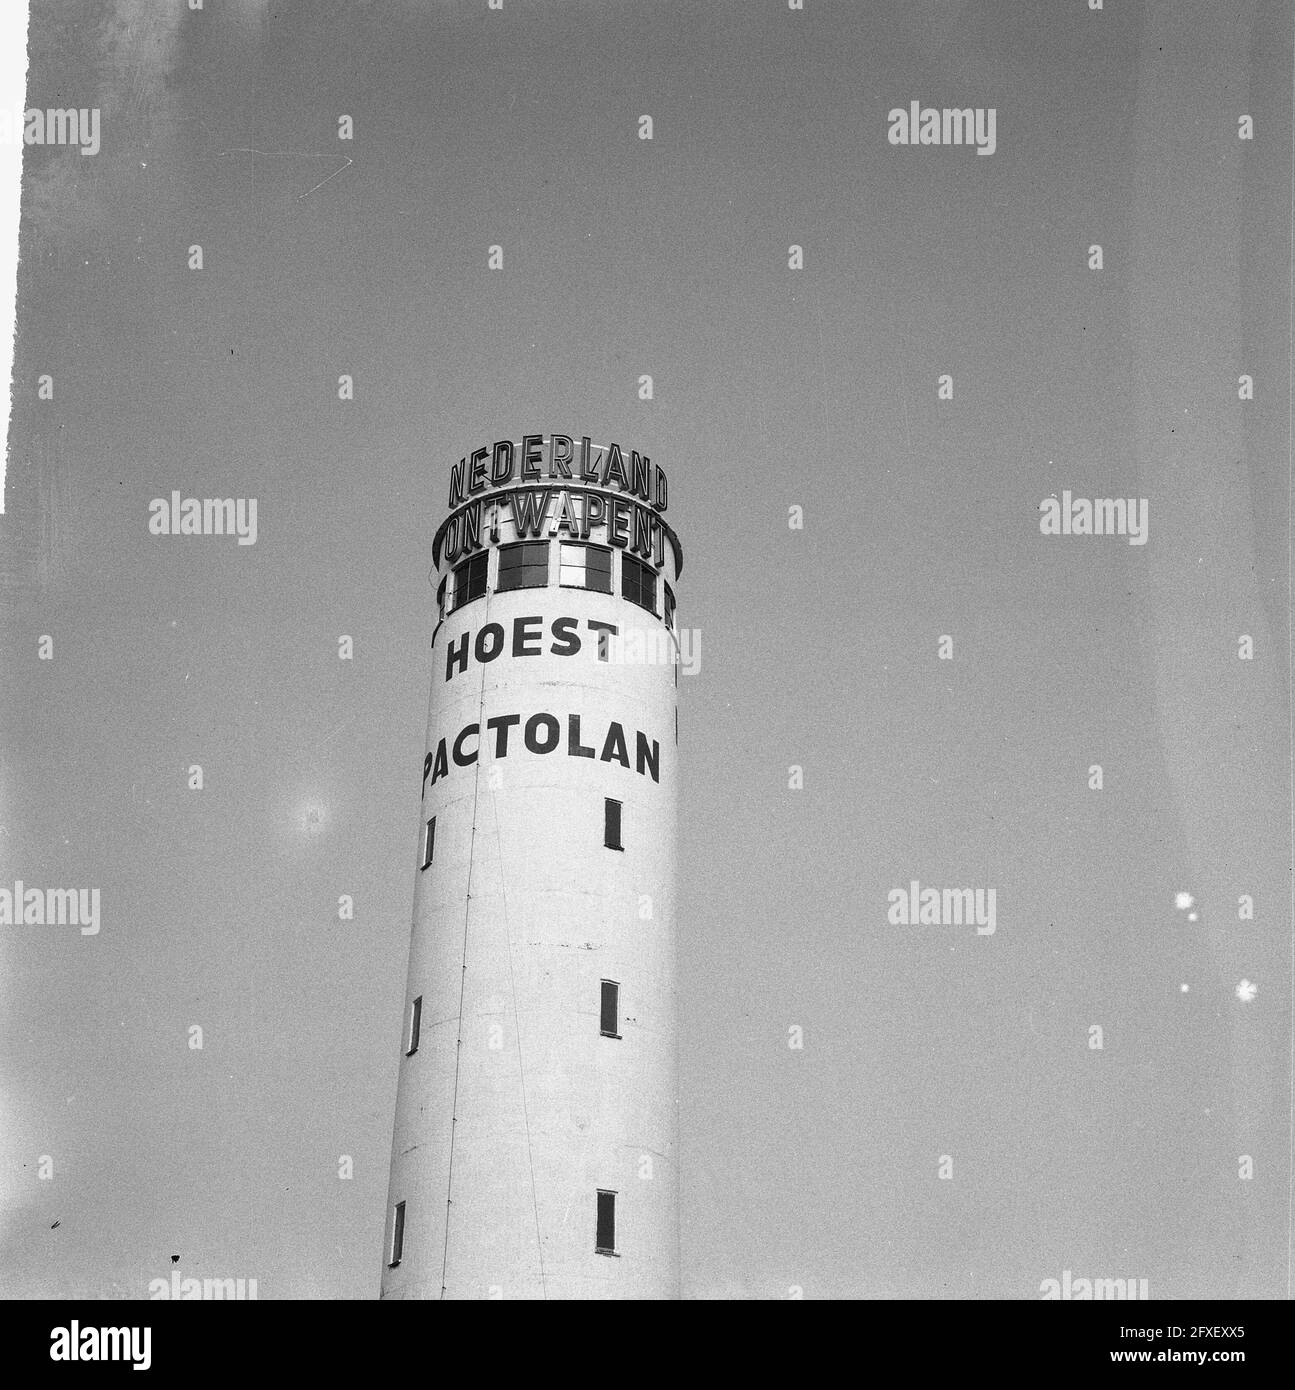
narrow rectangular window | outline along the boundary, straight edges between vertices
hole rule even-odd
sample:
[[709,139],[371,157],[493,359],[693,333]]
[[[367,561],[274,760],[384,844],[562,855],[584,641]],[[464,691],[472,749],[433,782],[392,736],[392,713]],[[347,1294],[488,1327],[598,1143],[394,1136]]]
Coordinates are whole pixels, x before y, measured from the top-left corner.
[[607,548],[565,543],[560,543],[559,566],[559,582],[561,586],[581,588],[611,594],[611,552]]
[[599,1189],[597,1195],[596,1253],[615,1254],[615,1207],[616,1191]]
[[585,575],[585,587],[591,590],[610,594],[612,590],[611,567],[611,550],[597,547],[586,547]]
[[618,800],[605,798],[605,847],[623,851],[623,845],[621,841],[621,817],[622,803]]
[[622,596],[632,602],[655,614],[657,576],[653,570],[627,555],[622,558]]
[[403,1252],[405,1216],[405,1201],[395,1204],[393,1215],[391,1247],[389,1265],[392,1269],[401,1263]]
[[424,870],[432,864],[434,850],[436,818],[432,817],[425,825],[421,869]]
[[619,986],[617,982],[602,979],[601,985],[600,1030],[603,1037],[620,1038],[618,1027],[618,996]]
[[561,542],[559,554],[559,584],[563,587],[584,587],[585,572],[584,547]]
[[667,627],[673,629],[674,625],[675,605],[674,593],[668,583],[663,583],[664,603],[664,622]]
[[422,997],[420,996],[413,1000],[411,1008],[406,1052],[406,1056],[411,1056],[417,1051],[419,1043],[421,1019]]
[[499,570],[496,588],[500,591],[546,586],[548,581],[548,541],[503,545],[499,549]]
[[488,573],[489,551],[482,551],[456,566],[453,571],[452,611],[485,594]]

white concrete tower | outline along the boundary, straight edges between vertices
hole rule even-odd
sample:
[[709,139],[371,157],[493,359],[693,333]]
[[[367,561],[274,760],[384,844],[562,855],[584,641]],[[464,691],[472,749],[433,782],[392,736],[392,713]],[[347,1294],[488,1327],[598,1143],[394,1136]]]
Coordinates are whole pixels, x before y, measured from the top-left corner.
[[683,554],[665,515],[666,474],[639,452],[555,433],[479,448],[451,470],[450,511],[433,542],[441,622],[436,627],[415,898],[385,1238],[383,1298],[676,1298],[679,1293],[675,956],[678,647],[674,603]]

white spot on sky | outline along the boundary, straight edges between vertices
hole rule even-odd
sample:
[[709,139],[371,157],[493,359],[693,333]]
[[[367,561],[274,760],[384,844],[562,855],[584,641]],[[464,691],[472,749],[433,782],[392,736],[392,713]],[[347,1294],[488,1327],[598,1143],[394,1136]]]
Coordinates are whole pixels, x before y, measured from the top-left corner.
[[1198,921],[1198,913],[1194,912],[1188,912],[1187,920],[1193,922]]
[[299,806],[298,817],[298,824],[303,833],[310,835],[316,835],[322,832],[326,827],[328,816],[326,807],[317,801],[307,800]]
[[1189,892],[1183,891],[1179,891],[1175,896],[1175,907],[1180,910],[1185,910],[1191,907],[1194,902],[1193,896]]
[[1190,988],[1188,984],[1184,983],[1180,985],[1180,992],[1185,993],[1189,992]]
[[1238,999],[1243,1002],[1249,1002],[1253,1000],[1257,993],[1257,985],[1244,978],[1237,986],[1235,992]]

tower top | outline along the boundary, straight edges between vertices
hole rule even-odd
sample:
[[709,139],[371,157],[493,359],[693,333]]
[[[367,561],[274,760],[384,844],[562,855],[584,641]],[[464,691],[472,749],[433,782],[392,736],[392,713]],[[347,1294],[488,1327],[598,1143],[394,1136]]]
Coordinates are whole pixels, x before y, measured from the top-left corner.
[[529,539],[566,539],[574,543],[587,543],[591,536],[640,557],[659,572],[665,568],[668,545],[674,580],[682,570],[682,548],[677,535],[664,517],[668,504],[667,474],[646,455],[613,442],[596,446],[588,436],[523,434],[519,443],[507,438],[474,450],[451,469],[447,516],[433,539],[433,563],[441,571],[488,544]]

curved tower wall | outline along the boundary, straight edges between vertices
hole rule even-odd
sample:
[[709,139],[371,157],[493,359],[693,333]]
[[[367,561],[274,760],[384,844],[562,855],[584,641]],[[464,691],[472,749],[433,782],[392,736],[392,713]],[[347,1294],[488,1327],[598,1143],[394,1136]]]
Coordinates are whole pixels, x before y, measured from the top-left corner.
[[[612,446],[571,450],[600,481],[564,479],[549,435],[509,443],[542,474],[469,491],[476,457],[456,471],[451,512],[433,545],[442,618],[435,633],[417,872],[385,1241],[383,1298],[673,1298],[678,1296],[674,878],[676,849],[678,644],[664,618],[666,585],[676,595],[681,554],[657,499],[636,498],[600,467]],[[628,560],[654,574],[654,614],[624,595]],[[612,592],[600,592],[602,559],[584,553],[585,570],[563,565],[563,546],[575,543],[608,556]],[[506,588],[521,538],[548,548],[524,552],[523,588]],[[607,847],[607,800],[620,803],[620,849]],[[600,525],[581,512],[599,494],[609,519]],[[481,583],[463,568],[475,556],[486,590],[459,603]],[[420,1000],[416,1049],[409,1055],[414,1000]],[[495,477],[502,477],[508,451],[494,446]],[[642,600],[644,569],[628,575]],[[430,861],[424,865],[428,822],[434,820]]]

